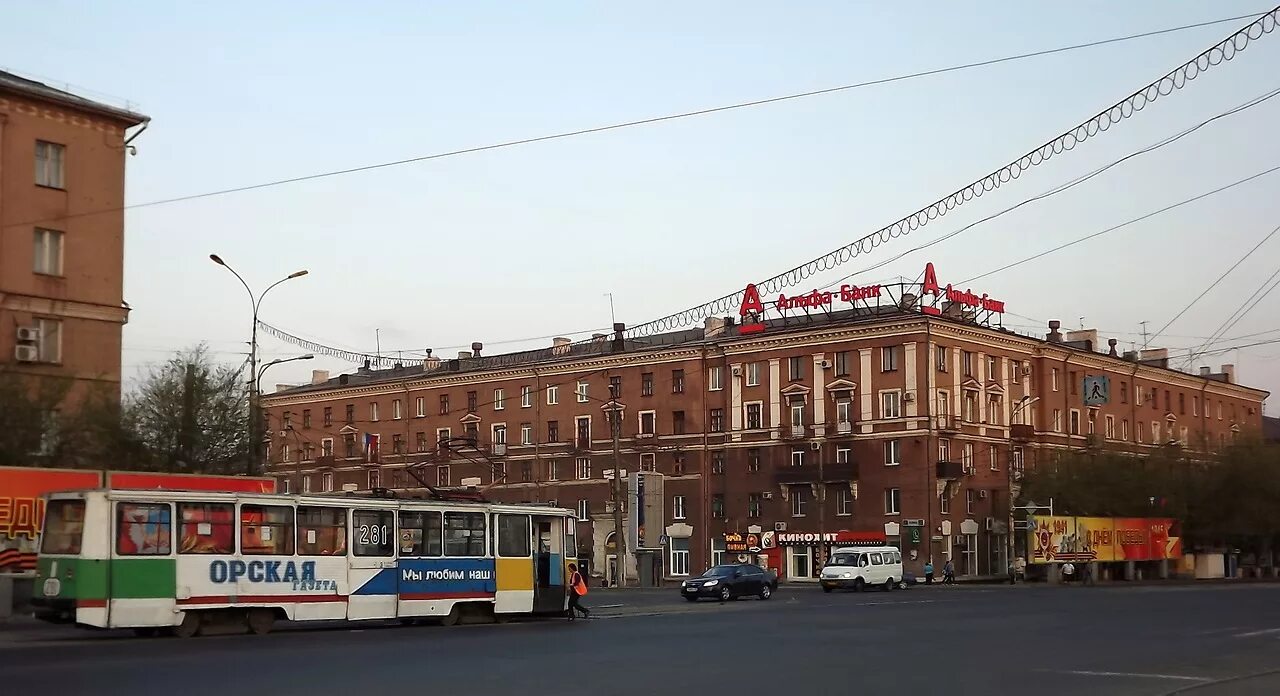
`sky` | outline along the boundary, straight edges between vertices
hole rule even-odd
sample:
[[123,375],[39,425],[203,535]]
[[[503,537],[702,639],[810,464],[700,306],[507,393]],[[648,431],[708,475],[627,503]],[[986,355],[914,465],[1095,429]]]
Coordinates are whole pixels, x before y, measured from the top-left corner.
[[[1243,20],[1144,39],[679,120],[127,211],[125,297],[133,309],[123,338],[126,382],[179,349],[205,341],[223,362],[242,362],[251,325],[249,298],[232,275],[207,258],[218,253],[258,290],[300,268],[310,275],[279,285],[261,303],[265,322],[324,344],[365,352],[452,355],[479,340],[492,352],[550,344],[549,335],[581,335],[611,325],[610,292],[617,320],[633,326],[742,289],[878,229],[985,175],[1105,108],[1245,25]],[[817,2],[796,6],[767,2],[540,3],[340,2],[103,3],[13,0],[0,9],[0,67],[135,109],[153,118],[128,162],[127,203],[133,204],[882,78],[1272,9],[1264,2],[1170,0],[950,3]],[[1006,300],[1008,327],[1043,335],[1049,318],[1119,339],[1122,350],[1162,327],[1280,222],[1279,172],[974,282],[973,289]],[[1089,181],[854,278],[860,283],[918,275],[933,260],[941,282],[957,282],[1280,165],[1279,98],[1206,126],[1169,146],[1125,162]],[[1280,32],[1274,32],[1132,118],[971,204],[794,289],[806,291],[917,247],[1280,87]],[[1199,345],[1274,271],[1280,255],[1279,233],[1150,345],[1176,349]],[[1235,363],[1240,382],[1280,392],[1279,342],[1207,354],[1207,364]],[[1218,349],[1280,337],[1280,293],[1273,293],[1230,330]],[[312,369],[351,370],[347,362],[319,359],[272,367],[264,384],[306,381]],[[266,360],[305,353],[289,343],[262,337]]]

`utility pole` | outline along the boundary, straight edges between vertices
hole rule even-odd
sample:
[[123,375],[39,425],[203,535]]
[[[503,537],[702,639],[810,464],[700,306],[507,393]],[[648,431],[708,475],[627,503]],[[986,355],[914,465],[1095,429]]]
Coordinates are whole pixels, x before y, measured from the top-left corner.
[[[196,370],[195,364],[187,363],[185,372],[179,434],[177,460],[183,464],[185,468],[189,470],[193,459],[194,441],[196,430],[195,405]],[[171,459],[169,469],[173,473],[175,462]]]
[[[622,475],[620,449],[620,439],[621,421],[616,390],[613,396],[610,412],[613,454],[613,488],[614,510],[615,544],[616,563],[615,586],[626,587],[625,570],[625,563],[627,546],[625,531],[623,527],[623,504],[626,498],[622,484]],[[642,501],[637,501],[637,505],[643,505]]]

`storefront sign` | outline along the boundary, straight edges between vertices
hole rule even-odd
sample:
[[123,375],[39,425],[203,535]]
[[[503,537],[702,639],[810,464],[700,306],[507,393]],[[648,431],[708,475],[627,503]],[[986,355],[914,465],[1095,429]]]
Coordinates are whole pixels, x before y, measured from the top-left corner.
[[1032,549],[1030,563],[1037,564],[1075,562],[1091,562],[1142,561],[1176,559],[1183,556],[1178,521],[1167,518],[1113,518],[1052,516],[1034,518],[1034,527],[1028,531],[1028,547]]
[[760,535],[753,533],[730,532],[724,535],[725,547],[725,551],[732,554],[755,553],[759,553],[762,549]]
[[[941,296],[953,303],[998,313],[1002,313],[1006,310],[1004,301],[996,300],[988,297],[985,293],[979,296],[969,290],[960,291],[949,284],[942,289],[939,285],[932,262],[927,262],[921,289],[921,295],[930,294],[936,297]],[[931,307],[922,307],[922,312],[935,315],[941,314],[941,310]]]
[[781,546],[855,545],[883,545],[887,544],[887,538],[883,532],[873,531],[841,531],[818,534],[805,532],[776,532],[776,545]]

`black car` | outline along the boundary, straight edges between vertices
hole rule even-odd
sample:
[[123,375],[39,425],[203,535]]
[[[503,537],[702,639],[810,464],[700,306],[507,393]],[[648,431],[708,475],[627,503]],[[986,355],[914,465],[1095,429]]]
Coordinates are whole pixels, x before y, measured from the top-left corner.
[[745,596],[754,596],[764,600],[769,599],[777,587],[777,579],[775,573],[750,564],[726,564],[712,567],[701,576],[684,581],[681,587],[681,594],[689,601],[693,602],[702,597],[714,598],[724,601]]

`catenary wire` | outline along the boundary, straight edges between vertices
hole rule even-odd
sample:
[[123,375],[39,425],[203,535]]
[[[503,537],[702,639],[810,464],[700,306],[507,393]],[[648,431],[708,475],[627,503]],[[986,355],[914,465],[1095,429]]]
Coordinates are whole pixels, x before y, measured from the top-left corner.
[[783,102],[960,71],[1147,38],[1246,19],[1256,20],[1251,26],[1266,18],[1271,17],[1271,25],[1253,36],[1249,34],[1239,46],[1232,46],[1228,56],[1226,47],[1215,62],[1205,62],[1202,71],[1232,58],[1235,52],[1244,48],[1249,41],[1271,31],[1275,23],[1277,8],[1268,13],[1240,15],[1025,53],[814,90],[598,126],[371,164],[334,170],[187,195],[77,213],[48,219],[31,220],[4,226],[24,226],[65,220],[80,217],[153,207],[256,190],[458,156],[635,127]]
[[[1280,276],[1280,266],[1274,273],[1270,276],[1247,298],[1239,306],[1211,335],[1217,337],[1230,330],[1264,299],[1280,284],[1276,279]],[[1184,364],[1192,364],[1200,351],[1213,342],[1210,340],[1203,344],[1200,349],[1191,352],[1184,360]]]

